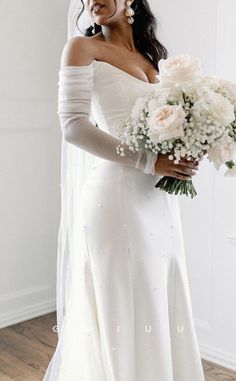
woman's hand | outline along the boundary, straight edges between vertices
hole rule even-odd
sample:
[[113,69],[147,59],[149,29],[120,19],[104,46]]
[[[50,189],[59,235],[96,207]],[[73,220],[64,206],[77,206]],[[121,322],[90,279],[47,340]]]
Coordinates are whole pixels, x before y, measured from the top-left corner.
[[196,174],[195,170],[198,170],[199,161],[197,159],[187,160],[185,157],[180,160],[179,164],[175,164],[174,161],[169,159],[169,157],[170,153],[165,154],[159,153],[155,165],[155,172],[157,175],[168,176],[183,180],[187,180],[191,179],[192,176]]

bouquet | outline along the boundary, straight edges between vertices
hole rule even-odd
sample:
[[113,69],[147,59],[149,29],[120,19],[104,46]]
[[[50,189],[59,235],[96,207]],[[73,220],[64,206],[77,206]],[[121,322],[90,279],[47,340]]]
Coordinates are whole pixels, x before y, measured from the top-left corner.
[[[144,96],[137,99],[132,109],[130,117],[122,121],[116,126],[121,142],[117,147],[117,153],[124,157],[124,143],[128,145],[129,149],[134,152],[142,148],[157,153],[169,154],[168,158],[178,164],[182,157],[186,157],[188,161],[193,159],[200,160],[206,155],[218,171],[221,165],[225,164],[227,168],[225,176],[236,176],[236,165],[234,160],[236,153],[236,84],[213,76],[203,76],[201,72],[201,63],[199,58],[186,55],[180,55],[159,61],[159,82],[153,91]],[[155,187],[172,194],[190,194],[192,199],[197,193],[191,180],[182,180],[168,176],[164,176],[158,182]]]

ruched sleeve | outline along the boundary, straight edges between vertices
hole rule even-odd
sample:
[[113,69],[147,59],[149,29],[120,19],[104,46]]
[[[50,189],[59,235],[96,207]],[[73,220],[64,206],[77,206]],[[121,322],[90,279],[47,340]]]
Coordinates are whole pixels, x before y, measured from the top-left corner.
[[158,155],[141,148],[138,152],[134,152],[129,149],[127,145],[124,145],[124,150],[125,156],[120,156],[117,152],[116,147],[122,142],[118,138],[96,127],[90,119],[91,111],[91,97],[94,79],[94,68],[93,63],[81,66],[66,66],[61,68],[59,72],[58,93],[58,112],[63,136],[66,141],[92,154],[107,160],[121,163],[139,169],[145,173],[155,175],[155,163]]

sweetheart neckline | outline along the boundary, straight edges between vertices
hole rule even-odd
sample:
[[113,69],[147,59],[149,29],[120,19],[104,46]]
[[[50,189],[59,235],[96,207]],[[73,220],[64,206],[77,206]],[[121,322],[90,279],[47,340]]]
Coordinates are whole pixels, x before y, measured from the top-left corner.
[[141,82],[148,85],[156,85],[160,83],[159,81],[154,83],[144,81],[134,76],[119,68],[114,65],[111,64],[105,61],[103,61],[93,60],[96,62],[106,64],[112,67],[113,68],[118,70],[119,72],[123,73],[129,77],[134,79],[135,80],[139,82]]

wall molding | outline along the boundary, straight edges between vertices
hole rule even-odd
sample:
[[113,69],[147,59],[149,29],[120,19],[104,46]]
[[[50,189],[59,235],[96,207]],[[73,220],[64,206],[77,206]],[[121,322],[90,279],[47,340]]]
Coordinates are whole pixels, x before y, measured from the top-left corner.
[[56,310],[56,297],[52,294],[54,294],[54,288],[46,286],[40,287],[33,287],[10,293],[0,296],[0,311],[8,311],[0,314],[0,328],[4,328],[21,322],[27,320],[52,312]]
[[227,368],[236,371],[236,360],[235,355],[228,352],[222,351],[219,349],[215,347],[209,346],[202,343],[199,343],[199,347],[201,356],[203,360],[207,360],[212,362],[216,364]]

